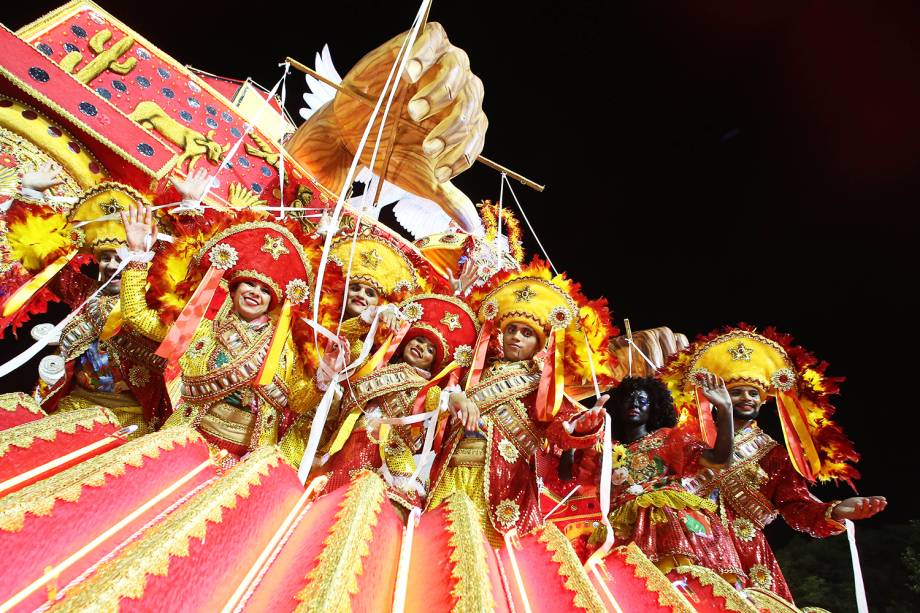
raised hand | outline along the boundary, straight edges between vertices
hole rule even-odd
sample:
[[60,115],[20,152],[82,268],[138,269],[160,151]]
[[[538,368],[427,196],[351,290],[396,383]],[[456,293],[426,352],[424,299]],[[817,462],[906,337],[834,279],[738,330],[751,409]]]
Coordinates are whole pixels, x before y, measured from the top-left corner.
[[52,187],[63,183],[64,182],[60,175],[61,168],[49,162],[45,162],[37,170],[28,172],[23,175],[21,183],[23,188],[31,189],[35,191],[42,192]]
[[209,174],[207,170],[199,168],[195,170],[184,179],[180,179],[172,176],[168,178],[177,191],[184,200],[194,201],[199,202],[203,196],[205,188],[209,179]]
[[[147,252],[156,239],[156,222],[153,218],[153,208],[139,204],[132,204],[127,210],[123,210],[120,215],[126,232],[126,241],[130,251]],[[146,243],[150,236],[150,244]]]
[[[466,231],[478,229],[479,221],[473,203],[449,181],[471,165],[482,149],[488,122],[482,110],[483,89],[481,81],[471,71],[466,53],[450,44],[442,27],[436,23],[428,23],[411,49],[405,73],[394,99],[394,107],[383,133],[381,152],[392,151],[385,179],[410,192],[435,202]],[[348,94],[338,93],[333,103],[322,108],[300,127],[287,145],[288,151],[303,164],[327,187],[335,191],[341,189],[350,163],[370,116],[371,108]],[[342,85],[361,94],[364,98],[374,100],[381,92],[406,35],[401,34],[366,55],[344,78]],[[405,104],[409,116],[403,115],[394,139],[392,125],[397,109]],[[379,176],[383,174],[386,155],[379,154],[373,171]],[[367,145],[361,155],[362,164],[370,166],[372,147]],[[379,127],[379,118],[371,133],[376,136]]]
[[856,520],[865,519],[873,516],[882,511],[887,505],[887,500],[881,496],[872,496],[870,497],[852,497],[844,500],[835,507],[832,513],[833,518],[840,520],[845,519]]
[[460,277],[454,277],[453,271],[450,269],[447,270],[449,281],[454,291],[454,295],[459,296],[463,296],[476,280],[478,274],[475,266],[470,258],[467,258],[460,271]]
[[703,394],[710,402],[714,406],[723,411],[730,411],[732,407],[732,403],[730,395],[723,379],[709,372],[705,377],[705,382],[703,386]]
[[453,392],[449,399],[449,407],[463,425],[466,431],[471,432],[476,432],[479,428],[479,423],[480,413],[477,405],[466,397],[465,393],[461,392]]

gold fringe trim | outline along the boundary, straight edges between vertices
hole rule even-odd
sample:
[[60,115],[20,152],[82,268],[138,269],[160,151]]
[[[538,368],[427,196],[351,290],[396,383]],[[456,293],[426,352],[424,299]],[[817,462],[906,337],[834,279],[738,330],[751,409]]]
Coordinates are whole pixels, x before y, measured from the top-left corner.
[[[669,508],[679,511],[684,509],[705,510],[713,513],[717,510],[714,501],[701,498],[687,491],[666,489],[644,493],[614,509],[608,516],[616,537],[625,540],[631,538],[640,508],[651,508],[650,514],[652,523],[658,524],[667,522],[667,517],[662,509]],[[589,543],[593,544],[605,542],[606,534],[606,527],[599,525],[589,539]]]
[[686,565],[675,568],[677,573],[690,575],[702,585],[711,587],[713,594],[725,601],[725,609],[742,613],[760,613],[756,606],[747,600],[727,581],[717,573],[709,568],[693,565]]
[[58,500],[75,502],[79,500],[84,487],[98,487],[104,485],[108,476],[119,476],[124,474],[126,466],[140,467],[146,458],[158,458],[161,451],[167,451],[179,445],[202,441],[201,436],[191,429],[176,428],[148,435],[130,442],[110,451],[82,462],[71,468],[29,486],[0,499],[0,531],[16,532],[22,529],[26,514],[45,516],[50,514]]
[[14,446],[23,449],[28,449],[36,439],[50,442],[55,440],[59,433],[68,434],[74,434],[78,427],[90,429],[95,425],[109,423],[119,427],[119,422],[111,411],[102,407],[95,407],[60,413],[41,419],[25,423],[6,430],[0,431],[0,457],[2,457]]
[[323,544],[323,549],[317,557],[318,563],[308,575],[308,584],[294,597],[301,603],[295,608],[296,613],[319,613],[351,611],[351,597],[358,592],[358,578],[363,572],[363,560],[370,552],[369,545],[373,538],[380,511],[385,500],[385,485],[379,477],[367,471],[363,471],[352,482],[336,514],[335,521]]
[[634,543],[630,543],[624,547],[619,548],[621,552],[625,552],[625,562],[634,568],[634,576],[645,579],[647,589],[658,594],[658,603],[662,606],[670,606],[675,613],[695,613],[695,609],[691,604],[671,583],[667,578],[657,567]]
[[447,529],[450,533],[449,545],[451,549],[450,561],[452,565],[451,577],[456,580],[450,594],[458,600],[452,610],[456,612],[467,612],[490,611],[495,609],[486,559],[486,553],[482,543],[483,537],[480,514],[471,499],[464,492],[456,492],[447,499]]
[[800,610],[794,605],[772,592],[759,588],[746,588],[745,591],[757,607],[770,613],[799,613]]
[[45,415],[45,413],[32,397],[22,392],[17,392],[13,393],[0,394],[0,410],[13,412],[21,408],[38,415]]
[[122,598],[138,599],[143,597],[148,576],[166,576],[172,557],[188,557],[190,539],[195,538],[205,541],[208,524],[222,522],[223,509],[235,509],[238,499],[247,499],[252,487],[260,485],[262,477],[280,462],[281,456],[272,446],[255,450],[245,461],[239,463],[223,477],[184,504],[124,549],[118,556],[101,566],[97,572],[81,583],[50,611],[56,612],[105,611],[117,611]]
[[606,609],[599,595],[593,586],[577,555],[568,540],[555,524],[547,523],[541,532],[539,541],[546,544],[546,549],[552,553],[552,561],[560,565],[558,573],[565,578],[564,586],[570,591],[575,593],[574,605],[587,611],[604,613]]

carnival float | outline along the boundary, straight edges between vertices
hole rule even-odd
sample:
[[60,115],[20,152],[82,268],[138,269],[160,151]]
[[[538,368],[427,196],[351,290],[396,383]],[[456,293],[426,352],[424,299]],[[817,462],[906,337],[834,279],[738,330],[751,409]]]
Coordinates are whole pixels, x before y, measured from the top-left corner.
[[[665,328],[618,331],[603,298],[590,299],[543,254],[525,255],[521,238],[527,215],[503,198],[475,204],[450,181],[477,161],[495,167],[516,202],[510,180],[540,186],[481,156],[488,122],[482,110],[483,85],[423,2],[409,30],[378,46],[341,77],[325,48],[312,68],[288,58],[274,88],[189,68],[101,6],[75,0],[15,31],[0,27],[0,323],[4,334],[30,334],[35,342],[21,355],[4,355],[3,377],[43,352],[35,387],[0,399],[0,611],[745,611],[798,611],[762,531],[779,513],[793,527],[820,537],[843,532],[847,520],[869,516],[885,506],[876,496],[823,504],[807,492],[810,481],[857,479],[855,450],[832,419],[836,382],[817,359],[775,330],[736,326],[693,340]],[[300,126],[285,111],[285,80],[297,69],[308,73]],[[779,444],[756,427],[757,410],[774,397],[786,443]],[[61,322],[33,326],[28,321],[56,301],[70,308]],[[395,202],[396,228],[378,222],[379,204]]]

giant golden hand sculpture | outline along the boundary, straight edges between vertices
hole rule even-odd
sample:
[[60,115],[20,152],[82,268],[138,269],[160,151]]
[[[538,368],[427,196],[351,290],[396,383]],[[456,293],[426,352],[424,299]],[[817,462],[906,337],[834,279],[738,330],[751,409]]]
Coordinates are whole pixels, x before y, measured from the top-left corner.
[[[482,150],[488,122],[482,110],[483,87],[479,78],[472,74],[466,52],[451,45],[440,23],[428,23],[415,42],[388,118],[374,170],[381,177],[386,166],[386,179],[407,191],[435,202],[465,230],[471,231],[480,226],[476,210],[470,199],[449,181],[470,166]],[[288,151],[327,187],[335,191],[340,190],[372,109],[354,97],[338,91],[334,100],[320,109],[299,128],[287,145]],[[361,59],[344,77],[343,86],[375,102],[381,91],[407,34],[402,34],[385,43]],[[369,143],[362,153],[361,164],[370,167],[373,141],[379,128],[379,117]],[[403,118],[394,130],[393,123],[400,110]]]

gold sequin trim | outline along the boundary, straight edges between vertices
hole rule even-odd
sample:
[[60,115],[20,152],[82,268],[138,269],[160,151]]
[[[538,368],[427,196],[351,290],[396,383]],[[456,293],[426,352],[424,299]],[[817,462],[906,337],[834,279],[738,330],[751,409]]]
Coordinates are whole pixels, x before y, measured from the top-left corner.
[[385,486],[382,480],[372,473],[366,472],[353,481],[341,503],[333,525],[323,544],[323,548],[317,558],[318,562],[308,576],[308,583],[294,598],[300,602],[295,613],[341,611],[350,611],[351,597],[358,592],[358,578],[363,572],[363,560],[370,552],[369,545],[373,538],[374,531],[385,497]]
[[59,433],[73,434],[79,426],[90,430],[94,425],[109,423],[118,426],[118,422],[115,416],[107,409],[99,407],[83,409],[59,413],[45,418],[25,423],[0,432],[0,457],[4,456],[13,446],[23,449],[28,449],[37,438],[49,442],[55,440]]
[[544,543],[547,550],[553,554],[551,560],[559,565],[559,575],[565,578],[564,584],[567,589],[575,594],[573,602],[575,606],[588,611],[602,613],[606,611],[599,595],[591,583],[589,578],[570,543],[554,523],[547,523],[540,533],[539,542]]
[[678,591],[658,568],[633,542],[620,548],[620,552],[625,552],[625,562],[634,568],[634,576],[645,579],[647,589],[658,594],[658,603],[665,607],[671,607],[673,611],[681,613],[695,613],[696,610],[684,596]]
[[121,551],[119,555],[101,566],[90,578],[74,587],[52,611],[117,611],[122,598],[138,599],[143,597],[148,577],[167,575],[172,557],[188,557],[191,538],[206,540],[208,524],[222,522],[223,509],[234,509],[239,499],[248,499],[252,487],[260,485],[263,477],[281,461],[280,454],[271,446],[254,451],[245,461],[238,463],[222,477],[205,490],[184,504]]
[[507,439],[502,439],[498,444],[498,450],[503,459],[509,463],[515,463],[519,456],[519,452],[513,443]]
[[0,410],[12,412],[22,409],[24,409],[31,413],[39,415],[44,415],[44,411],[40,407],[29,395],[20,392],[14,393],[0,394]]
[[58,500],[73,502],[79,500],[84,487],[98,487],[104,485],[108,476],[119,476],[124,474],[126,466],[140,467],[146,458],[158,458],[161,451],[170,450],[177,444],[182,445],[203,440],[198,433],[186,428],[173,428],[139,438],[109,452],[84,461],[71,468],[0,499],[0,530],[15,532],[22,529],[26,514],[45,516],[50,514]]
[[470,498],[462,492],[456,492],[449,498],[447,506],[447,529],[450,534],[449,545],[451,549],[450,561],[452,565],[451,575],[456,581],[451,593],[457,600],[453,612],[476,611],[490,611],[495,609],[483,540],[483,534],[478,512]]
[[701,585],[711,587],[713,594],[718,597],[723,599],[725,609],[742,613],[759,613],[758,609],[749,602],[726,580],[713,570],[695,565],[677,566],[676,572],[691,576],[698,581]]

